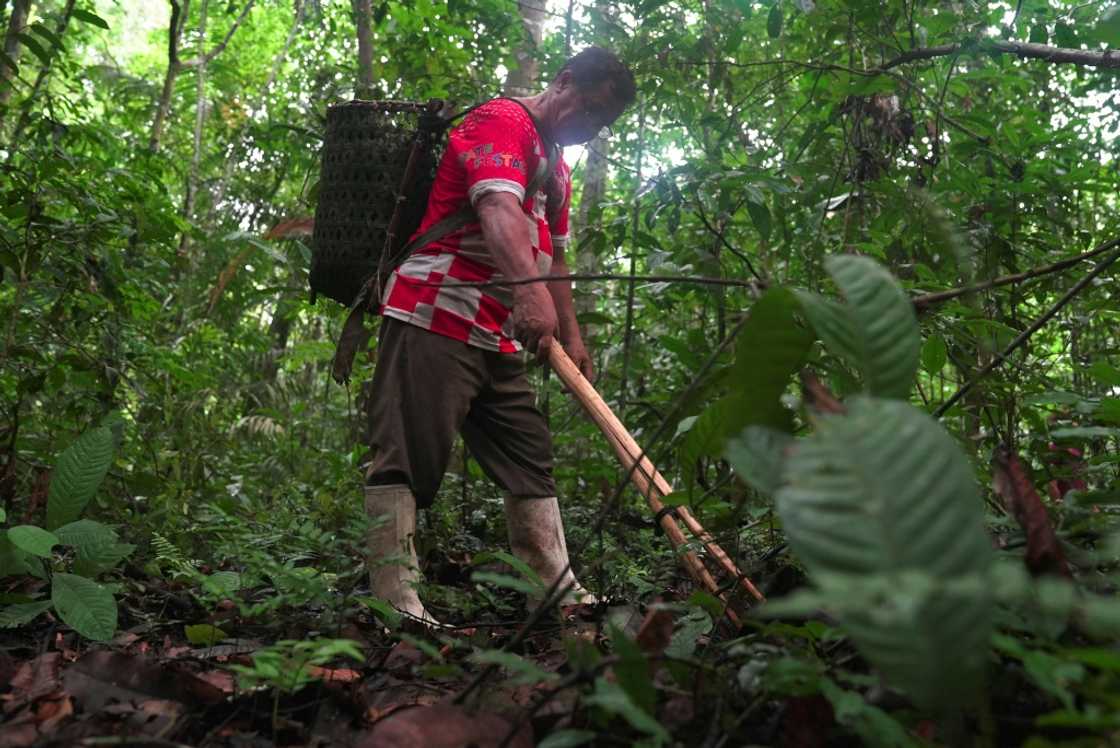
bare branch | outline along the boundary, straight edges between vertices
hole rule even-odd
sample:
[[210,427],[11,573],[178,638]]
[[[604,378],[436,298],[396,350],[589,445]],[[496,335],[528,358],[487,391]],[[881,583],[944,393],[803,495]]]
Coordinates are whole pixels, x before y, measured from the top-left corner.
[[214,58],[224,51],[234,34],[247,16],[255,3],[255,0],[250,0],[245,5],[241,13],[227,32],[223,40],[210,51],[181,63],[182,68],[189,68],[198,66],[202,64],[211,62]]
[[978,284],[914,297],[911,302],[920,310],[932,305],[972,293],[998,287],[1015,284],[1060,271],[1073,266],[1083,261],[1104,253],[1120,245],[1120,239],[1115,239],[1105,243],[1090,251],[1057,262],[1020,273],[998,277]]
[[1120,258],[1120,249],[1105,258],[1090,272],[1067,291],[1057,302],[1011,342],[1002,352],[995,354],[990,362],[980,369],[972,379],[966,383],[934,411],[933,416],[939,418],[943,415],[977,384],[980,380],[1004,362],[1010,355],[1048,322],[1098,276]]
[[[994,52],[1002,54],[1012,54],[1024,59],[1037,59],[1057,64],[1065,63],[1111,69],[1120,69],[1120,51],[1109,49],[1098,51],[1079,50],[1055,47],[1041,44],[990,40],[974,46],[975,51]],[[960,44],[948,44],[932,47],[912,49],[885,63],[872,72],[884,71],[910,62],[952,55],[962,51],[968,51],[968,45]]]

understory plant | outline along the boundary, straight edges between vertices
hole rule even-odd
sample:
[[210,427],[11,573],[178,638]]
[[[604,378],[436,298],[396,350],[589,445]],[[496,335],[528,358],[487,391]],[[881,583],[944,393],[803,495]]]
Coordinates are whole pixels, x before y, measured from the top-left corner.
[[50,482],[44,525],[24,524],[6,527],[0,537],[0,576],[27,576],[49,584],[49,593],[34,583],[28,586],[40,588],[33,592],[5,595],[6,606],[0,610],[0,627],[12,627],[27,624],[46,611],[53,610],[61,620],[88,639],[105,641],[111,639],[117,628],[118,610],[112,586],[99,581],[133,552],[135,545],[121,542],[113,527],[80,516],[100,487],[112,463],[115,439],[112,425],[105,424],[86,431],[58,457]]

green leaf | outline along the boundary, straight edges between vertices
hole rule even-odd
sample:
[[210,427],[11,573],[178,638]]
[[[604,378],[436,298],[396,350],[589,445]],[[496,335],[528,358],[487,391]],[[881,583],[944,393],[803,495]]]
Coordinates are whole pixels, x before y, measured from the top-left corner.
[[117,628],[117,606],[112,594],[106,587],[82,576],[65,573],[53,574],[51,592],[52,600],[59,617],[81,635],[89,639],[100,641],[107,641],[111,639]]
[[213,647],[220,641],[226,638],[227,634],[218,627],[208,624],[198,624],[194,625],[187,625],[184,629],[186,638],[192,645],[199,646]]
[[870,394],[901,399],[908,397],[918,366],[921,342],[917,321],[911,304],[893,277],[881,266],[869,258],[853,255],[835,255],[826,259],[825,265],[848,301],[842,306],[805,292],[797,293],[806,315],[829,350],[845,359],[862,373],[865,387]]
[[371,609],[381,622],[391,629],[398,629],[402,619],[402,614],[388,602],[377,598],[369,597],[358,598],[358,602]]
[[767,33],[770,38],[777,38],[781,35],[783,23],[783,15],[780,7],[780,3],[775,3],[769,13],[767,21]]
[[107,542],[114,542],[118,539],[115,530],[105,525],[89,519],[81,519],[58,528],[54,530],[61,544],[74,547],[80,550],[84,547]]
[[595,682],[594,691],[590,696],[585,698],[585,703],[599,707],[610,713],[623,717],[635,728],[652,736],[661,741],[666,742],[670,741],[670,736],[663,726],[633,702],[627,693],[616,683],[612,683],[600,676]]
[[821,693],[832,706],[837,722],[850,728],[862,738],[863,744],[871,746],[885,746],[893,748],[906,748],[921,744],[909,736],[904,726],[888,713],[870,704],[858,693],[839,688],[834,682],[827,678],[822,678],[820,682]]
[[1092,35],[1095,40],[1103,43],[1113,48],[1120,47],[1120,5],[1115,5],[1104,12],[1099,21],[1093,30]]
[[481,650],[472,654],[470,659],[479,664],[495,664],[516,675],[511,681],[515,684],[537,684],[559,679],[559,676],[555,673],[544,670],[533,662],[514,653],[497,650]]
[[25,47],[37,57],[44,66],[49,65],[50,61],[50,55],[39,43],[35,38],[26,33],[17,33],[16,36]]
[[568,729],[557,731],[549,734],[541,741],[537,744],[537,748],[573,748],[590,742],[597,737],[597,733],[587,730]]
[[736,357],[728,378],[732,392],[707,408],[691,426],[682,443],[681,460],[683,464],[693,464],[699,457],[720,455],[728,437],[738,434],[749,424],[764,425],[779,431],[792,431],[792,415],[781,403],[779,398],[789,384],[794,373],[803,366],[812,342],[812,335],[796,321],[795,312],[798,307],[797,299],[789,289],[775,288],[769,290],[754,304],[736,342]]
[[241,575],[236,572],[228,571],[217,571],[202,580],[203,589],[208,593],[219,596],[229,597],[242,588],[242,580]]
[[1088,373],[1095,379],[1105,385],[1111,387],[1120,387],[1120,370],[1103,361],[1097,361],[1088,368]]
[[59,457],[50,484],[47,503],[47,528],[53,529],[75,521],[99,488],[112,462],[113,450],[112,432],[108,426],[100,426],[84,433]]
[[772,225],[771,214],[768,207],[765,204],[752,201],[747,201],[747,208],[753,224],[758,231],[763,241],[769,241],[772,231]]
[[56,34],[41,22],[36,22],[31,25],[30,29],[45,39],[54,48],[62,48],[62,41]]
[[788,434],[760,426],[748,426],[739,436],[729,440],[725,450],[725,455],[739,477],[761,493],[772,495],[780,485],[782,469],[785,457],[785,451],[793,444],[793,439]]
[[25,625],[50,608],[54,604],[49,600],[10,605],[0,609],[0,628],[12,628]]
[[489,583],[499,587],[506,588],[527,595],[541,595],[541,586],[524,579],[494,572],[484,571],[475,571],[471,578],[474,583]]
[[9,539],[7,533],[0,534],[0,577],[24,574],[35,576],[44,579],[46,575],[41,561],[33,555],[16,547]]
[[92,543],[83,547],[78,551],[74,566],[74,572],[87,577],[94,577],[115,567],[134,552],[136,545],[112,541]]
[[28,553],[44,558],[51,558],[53,546],[60,544],[60,540],[55,534],[33,525],[21,525],[8,529],[7,534],[8,538],[15,547]]
[[656,693],[651,676],[649,664],[637,643],[628,637],[618,626],[610,624],[609,633],[613,651],[621,659],[614,669],[618,684],[623,688],[635,704],[646,713],[653,715],[656,703]]
[[934,419],[904,402],[858,397],[850,401],[848,415],[822,415],[816,433],[794,445],[786,461],[782,486],[774,499],[790,544],[825,595],[838,609],[839,620],[865,657],[921,705],[941,707],[964,703],[975,694],[966,687],[981,684],[992,621],[991,589],[986,580],[993,556],[984,527],[983,505],[967,458]]
[[0,62],[14,74],[18,75],[19,71],[18,64],[6,53],[2,50],[0,50]]
[[92,12],[77,8],[72,9],[72,16],[88,24],[96,26],[106,30],[110,29],[109,25],[103,18]]
[[1091,427],[1071,427],[1056,429],[1051,432],[1051,437],[1055,439],[1080,439],[1103,438],[1112,437],[1120,435],[1120,428],[1093,426]]
[[869,258],[853,255],[835,255],[825,259],[825,266],[845,296],[856,336],[861,371],[871,394],[902,399],[908,396],[917,370],[921,339],[913,306],[895,279],[880,265]]
[[929,374],[936,374],[941,371],[948,361],[947,347],[943,338],[937,335],[931,335],[924,343],[921,350],[921,360],[922,366]]

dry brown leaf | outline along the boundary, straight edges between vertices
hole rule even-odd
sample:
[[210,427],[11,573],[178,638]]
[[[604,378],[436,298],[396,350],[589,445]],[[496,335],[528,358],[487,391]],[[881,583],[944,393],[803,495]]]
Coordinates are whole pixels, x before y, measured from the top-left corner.
[[993,459],[993,481],[994,489],[1026,534],[1027,542],[1025,561],[1028,568],[1033,575],[1049,574],[1070,577],[1071,573],[1060,543],[1055,533],[1045,506],[1034,487],[1026,468],[1018,456],[1002,445],[997,449]]
[[[497,748],[502,744],[513,725],[504,717],[489,713],[472,713],[461,707],[449,704],[439,704],[431,706],[403,709],[382,720],[357,744],[357,748],[462,748],[469,745],[479,748]],[[531,727],[526,721],[508,744],[511,748],[532,748],[534,742]]]

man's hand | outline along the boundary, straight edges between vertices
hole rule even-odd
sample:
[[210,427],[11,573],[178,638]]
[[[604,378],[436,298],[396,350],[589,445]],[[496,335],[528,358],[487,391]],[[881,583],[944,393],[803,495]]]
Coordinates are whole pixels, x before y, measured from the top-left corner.
[[559,331],[558,319],[553,299],[542,282],[513,286],[514,298],[512,317],[515,336],[530,352],[536,354],[537,362],[544,362],[548,360],[550,348]]
[[578,333],[573,338],[563,342],[563,347],[570,358],[585,378],[590,382],[593,380],[594,372],[592,359]]

